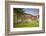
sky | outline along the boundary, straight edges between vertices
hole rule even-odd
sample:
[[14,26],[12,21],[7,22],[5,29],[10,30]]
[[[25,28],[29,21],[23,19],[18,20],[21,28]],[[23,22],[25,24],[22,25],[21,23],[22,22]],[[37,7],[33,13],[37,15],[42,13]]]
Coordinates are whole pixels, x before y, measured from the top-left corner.
[[31,14],[35,16],[39,15],[39,9],[31,8],[25,8],[23,9],[25,13]]

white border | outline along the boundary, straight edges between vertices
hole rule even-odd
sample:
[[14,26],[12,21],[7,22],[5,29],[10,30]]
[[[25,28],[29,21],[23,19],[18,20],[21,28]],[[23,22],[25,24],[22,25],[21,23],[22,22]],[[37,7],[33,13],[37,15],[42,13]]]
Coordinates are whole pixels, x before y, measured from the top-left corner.
[[[42,30],[42,6],[31,6],[33,5],[29,6],[24,5],[26,6],[22,5],[10,5],[10,32],[17,31],[31,31]],[[34,8],[39,9],[39,16],[40,14],[39,18],[40,16],[39,21],[39,27],[35,27],[29,28],[13,28],[13,8]]]

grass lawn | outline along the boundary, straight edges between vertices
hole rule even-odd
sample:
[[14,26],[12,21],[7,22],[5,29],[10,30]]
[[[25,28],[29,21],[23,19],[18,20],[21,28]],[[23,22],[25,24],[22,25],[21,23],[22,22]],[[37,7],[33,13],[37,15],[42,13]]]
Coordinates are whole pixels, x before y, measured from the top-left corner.
[[14,24],[14,28],[25,27],[38,27],[39,26],[39,22],[35,21],[31,21],[33,22],[24,23],[18,24]]

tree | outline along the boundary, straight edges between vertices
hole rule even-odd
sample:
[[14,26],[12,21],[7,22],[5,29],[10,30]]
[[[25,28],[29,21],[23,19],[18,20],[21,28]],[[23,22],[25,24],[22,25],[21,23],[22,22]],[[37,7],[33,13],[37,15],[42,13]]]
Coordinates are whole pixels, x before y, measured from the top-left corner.
[[[24,16],[21,16],[25,14],[24,13],[23,8],[15,8],[13,9],[14,11],[14,21],[18,21],[17,22],[18,24],[19,17],[22,21],[23,23],[24,19],[23,21],[24,17],[23,19]],[[14,23],[15,23],[16,22],[14,22]]]

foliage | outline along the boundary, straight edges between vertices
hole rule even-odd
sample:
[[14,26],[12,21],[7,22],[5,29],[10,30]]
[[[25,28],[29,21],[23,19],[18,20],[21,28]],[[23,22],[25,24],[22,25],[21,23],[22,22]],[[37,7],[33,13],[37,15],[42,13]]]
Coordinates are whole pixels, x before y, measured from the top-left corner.
[[24,13],[23,8],[14,8],[13,11],[14,9],[14,14],[15,12],[18,16],[18,14],[23,14]]

